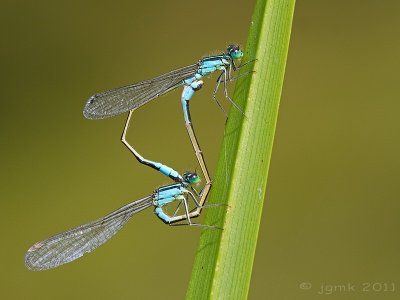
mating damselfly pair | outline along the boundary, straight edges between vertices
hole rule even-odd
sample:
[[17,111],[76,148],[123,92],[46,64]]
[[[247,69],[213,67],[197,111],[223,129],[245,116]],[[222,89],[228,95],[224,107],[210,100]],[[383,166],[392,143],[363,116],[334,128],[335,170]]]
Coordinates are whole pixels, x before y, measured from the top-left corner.
[[[237,45],[230,45],[225,53],[203,58],[196,63],[170,72],[155,78],[94,95],[87,101],[83,112],[85,117],[89,119],[100,119],[114,116],[129,111],[122,135],[121,140],[139,162],[155,169],[171,178],[176,183],[155,189],[150,195],[126,205],[100,219],[61,233],[33,245],[27,252],[25,258],[26,267],[31,270],[42,270],[54,268],[74,260],[95,249],[107,241],[125,225],[133,215],[149,207],[154,207],[155,214],[164,222],[170,225],[179,222],[197,226],[214,227],[190,222],[191,218],[199,216],[204,205],[211,187],[211,181],[204,158],[195,134],[190,116],[189,103],[196,91],[202,88],[203,84],[202,78],[220,70],[213,93],[213,97],[222,110],[222,107],[215,96],[221,83],[224,87],[224,95],[233,105],[241,111],[229,97],[227,90],[227,82],[234,79],[231,75],[232,70],[235,71],[245,64],[236,66],[234,61],[243,57],[243,53]],[[126,137],[133,111],[152,100],[183,85],[181,99],[185,124],[187,130],[205,181],[204,186],[199,193],[194,186],[201,180],[196,172],[189,171],[181,175],[171,167],[142,157],[126,139]],[[177,203],[177,207],[172,215],[166,212],[163,208],[172,203]],[[194,209],[189,209],[189,199],[194,203]],[[184,213],[179,215],[178,210],[182,204]]]

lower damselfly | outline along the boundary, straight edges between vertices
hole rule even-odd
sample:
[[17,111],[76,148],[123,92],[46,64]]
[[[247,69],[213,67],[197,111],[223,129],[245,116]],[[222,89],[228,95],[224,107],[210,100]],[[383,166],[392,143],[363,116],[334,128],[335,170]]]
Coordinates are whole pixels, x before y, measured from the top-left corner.
[[[189,200],[192,200],[196,207],[200,206],[198,200],[202,195],[193,187],[201,180],[195,172],[187,172],[183,174],[183,181],[156,189],[153,193],[141,199],[128,204],[99,219],[58,234],[47,239],[36,243],[27,252],[25,258],[25,265],[29,270],[38,271],[54,268],[73,261],[94,250],[106,242],[113,236],[137,213],[149,207],[154,207],[154,213],[166,224],[173,225],[183,219],[175,216],[179,206],[183,204],[186,218],[186,223],[181,223],[178,225],[183,225],[200,226],[212,228],[217,227],[200,224],[192,223],[189,208]],[[178,203],[174,213],[170,215],[163,209],[172,203]]]

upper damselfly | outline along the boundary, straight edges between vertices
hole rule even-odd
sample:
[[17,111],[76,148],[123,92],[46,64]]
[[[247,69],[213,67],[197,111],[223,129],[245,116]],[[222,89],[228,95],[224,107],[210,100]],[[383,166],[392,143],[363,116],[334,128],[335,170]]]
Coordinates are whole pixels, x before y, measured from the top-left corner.
[[225,87],[225,96],[234,104],[230,99],[226,91],[226,82],[231,79],[231,70],[236,70],[235,60],[239,59],[244,55],[238,45],[229,45],[226,52],[219,55],[210,56],[200,59],[197,63],[184,67],[175,70],[154,78],[93,95],[86,103],[83,113],[86,118],[91,119],[100,119],[114,116],[132,110],[141,106],[156,98],[184,85],[188,85],[216,71],[221,71],[213,94],[215,100],[217,89],[222,81]]

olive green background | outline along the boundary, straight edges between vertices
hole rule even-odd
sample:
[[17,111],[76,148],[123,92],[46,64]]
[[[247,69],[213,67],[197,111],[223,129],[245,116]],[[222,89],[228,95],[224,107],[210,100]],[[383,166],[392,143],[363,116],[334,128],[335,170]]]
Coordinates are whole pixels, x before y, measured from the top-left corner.
[[[198,228],[166,226],[155,218],[151,210],[139,214],[111,241],[85,258],[51,271],[31,272],[24,269],[23,258],[26,250],[36,241],[104,215],[126,203],[143,197],[159,186],[170,183],[169,179],[139,164],[119,141],[125,116],[99,121],[88,121],[82,115],[82,108],[88,97],[93,93],[152,77],[196,61],[200,57],[224,48],[231,42],[245,43],[254,3],[250,1],[2,1],[0,12],[1,96],[1,176],[0,207],[1,237],[0,299],[180,299],[184,297],[200,232]],[[399,184],[400,120],[399,82],[400,24],[398,1],[303,1],[297,3],[265,204],[249,297],[255,299],[398,299],[400,286],[399,230],[400,226]],[[145,157],[161,161],[182,172],[197,167],[183,124],[179,100],[180,92],[174,91],[135,112],[129,139]],[[224,116],[210,98],[215,75],[196,96],[192,104],[193,118],[210,171],[214,172],[223,134]],[[394,283],[396,292],[382,291],[391,288]],[[321,295],[321,284],[327,288]]]

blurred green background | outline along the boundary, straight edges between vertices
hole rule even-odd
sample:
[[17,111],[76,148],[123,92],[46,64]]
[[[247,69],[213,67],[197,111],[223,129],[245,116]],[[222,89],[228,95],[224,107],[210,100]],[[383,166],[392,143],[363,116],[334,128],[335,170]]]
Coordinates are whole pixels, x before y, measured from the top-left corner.
[[[147,195],[157,187],[170,182],[167,178],[139,164],[119,141],[125,116],[99,121],[88,121],[82,115],[83,104],[93,93],[152,77],[193,62],[215,50],[223,50],[231,41],[245,44],[254,2],[250,1],[199,1],[2,1],[0,13],[1,53],[1,198],[0,299],[180,299],[184,297],[200,233],[198,228],[166,226],[155,218],[151,210],[139,214],[114,239],[83,259],[54,270],[36,273],[27,271],[22,263],[25,252],[34,242],[106,214],[124,204]],[[265,204],[249,297],[256,299],[398,299],[400,286],[399,197],[400,108],[398,74],[400,67],[400,34],[399,1],[310,1],[304,0],[297,3]],[[183,125],[179,98],[181,92],[175,91],[136,112],[128,139],[146,157],[161,161],[180,171],[196,168],[196,162]],[[224,126],[224,116],[211,99],[214,79],[209,80],[192,104],[192,112],[200,143],[212,174],[215,168]],[[348,290],[332,291],[335,285],[344,285]],[[383,291],[391,288],[394,283],[396,292]],[[321,294],[321,285],[325,286],[325,293]]]

